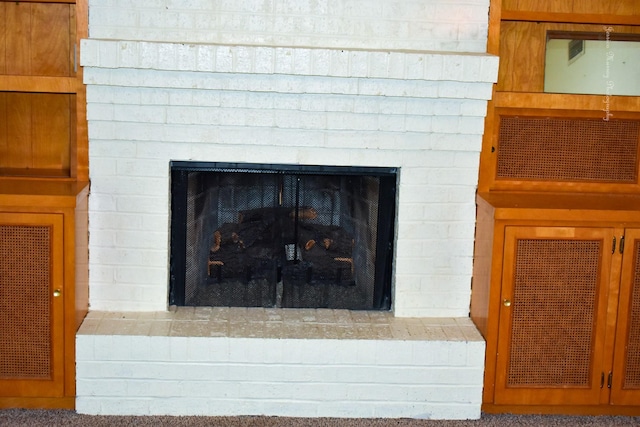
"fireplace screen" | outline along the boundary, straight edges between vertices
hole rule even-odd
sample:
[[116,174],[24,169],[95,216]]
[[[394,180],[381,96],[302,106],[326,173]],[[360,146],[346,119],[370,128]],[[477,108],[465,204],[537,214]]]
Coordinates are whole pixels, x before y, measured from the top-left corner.
[[175,305],[357,309],[362,310],[385,310],[390,308],[396,193],[396,168],[377,168],[178,162],[171,163],[171,212],[170,303]]

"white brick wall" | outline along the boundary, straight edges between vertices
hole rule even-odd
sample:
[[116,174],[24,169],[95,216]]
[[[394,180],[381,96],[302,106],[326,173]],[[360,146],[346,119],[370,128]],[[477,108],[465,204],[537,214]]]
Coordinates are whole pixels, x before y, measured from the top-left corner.
[[476,52],[485,52],[488,23],[488,0],[241,0],[90,0],[90,37],[98,39],[130,40],[233,45],[265,45],[270,46],[350,48],[381,50],[402,50]]
[[[497,58],[485,54],[489,0],[89,0],[90,38],[81,43],[81,57],[87,89],[91,191],[89,202],[90,240],[90,311],[165,312],[168,297],[169,160],[379,166],[400,167],[392,310],[396,317],[456,317],[468,322],[478,164],[485,111],[497,73]],[[479,340],[412,340],[209,338],[174,336],[138,336],[116,328],[111,335],[77,335],[77,407],[81,412],[112,414],[178,414],[465,418],[479,418],[484,344]],[[369,360],[373,347],[389,358]]]
[[[394,307],[397,316],[467,316],[468,308],[475,209],[474,200],[484,112],[492,85],[488,82],[411,79],[241,73],[207,73],[123,68],[117,56],[110,53],[117,42],[89,40],[82,44],[87,88],[92,189],[91,194],[91,307],[101,310],[162,310],[167,304],[168,205],[168,161],[189,159],[211,161],[382,166],[401,167],[399,196]],[[487,74],[495,58],[484,55],[424,55],[425,61],[450,62]],[[443,66],[440,79],[446,76]]]
[[[87,84],[90,143],[91,199],[91,306],[95,309],[138,310],[162,310],[167,303],[168,160],[195,160],[377,166],[401,167],[394,304],[396,315],[467,316],[471,268],[475,191],[483,118],[497,72],[497,59],[482,53],[329,49],[320,33],[312,49],[291,41],[290,47],[264,46],[203,44],[222,41],[219,33],[197,32],[177,39],[180,28],[165,28],[161,34],[151,31],[169,23],[178,27],[190,21],[187,16],[206,14],[215,26],[219,16],[245,16],[247,9],[263,11],[262,20],[269,21],[273,10],[295,9],[301,15],[305,6],[315,21],[314,2],[187,2],[176,12],[177,3],[166,1],[123,2],[115,1],[91,3],[91,38],[82,42],[81,58]],[[483,7],[480,1],[443,6],[435,2],[373,2],[367,15],[385,10],[384,18],[399,24],[422,20],[422,26],[452,24],[449,20],[436,19],[435,11],[456,10],[456,28],[487,22],[470,12]],[[356,3],[324,1],[327,13],[349,19],[357,12]],[[343,34],[345,46],[357,47],[362,40],[349,32]],[[377,34],[402,48],[412,47],[391,34]],[[429,5],[430,15],[403,15]],[[250,26],[245,37],[254,36]],[[474,36],[484,43],[482,34]]]

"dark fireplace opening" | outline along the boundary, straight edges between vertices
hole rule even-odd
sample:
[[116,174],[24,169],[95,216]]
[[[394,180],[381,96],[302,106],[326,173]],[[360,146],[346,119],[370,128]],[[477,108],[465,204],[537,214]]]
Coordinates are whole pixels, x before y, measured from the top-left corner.
[[391,306],[391,285],[396,202],[397,168],[193,162],[171,161],[170,304],[182,306],[207,306],[321,308],[365,310],[388,310]]

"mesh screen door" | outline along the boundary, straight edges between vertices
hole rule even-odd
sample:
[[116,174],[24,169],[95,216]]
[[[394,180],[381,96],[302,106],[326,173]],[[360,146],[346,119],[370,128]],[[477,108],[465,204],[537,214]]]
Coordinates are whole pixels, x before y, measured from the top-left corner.
[[63,290],[62,254],[63,246],[62,214],[46,214],[0,213],[0,396],[61,396],[64,390],[63,297],[53,298],[53,287]]
[[171,197],[171,270],[170,303],[177,305],[388,310],[391,303],[391,269],[395,215],[396,170],[387,168],[209,163],[201,162],[172,162]]
[[[497,400],[506,400],[512,403],[542,404],[549,403],[588,403],[590,398],[597,403],[599,388],[600,364],[595,362],[599,356],[598,349],[604,336],[604,330],[598,322],[599,316],[606,315],[606,305],[602,301],[606,294],[609,267],[610,257],[605,261],[603,246],[611,232],[603,229],[541,228],[535,227],[508,227],[506,246],[513,254],[513,258],[505,257],[503,296],[507,303],[503,303],[500,321],[499,380],[496,386]],[[530,400],[527,402],[513,402],[520,398]],[[533,396],[541,401],[530,401]]]
[[631,389],[640,390],[640,264],[638,261],[640,258],[640,241],[635,241],[633,248],[634,265],[633,274],[634,279],[632,285],[631,296],[629,301],[630,309],[628,316],[629,326],[626,342],[626,358],[623,389]]
[[616,342],[612,382],[611,403],[618,405],[636,405],[640,400],[640,229],[631,229],[625,231],[626,248],[623,256],[622,277],[620,285],[620,299],[617,320]]
[[640,138],[640,122],[628,120],[572,119],[537,117],[505,117],[500,118],[498,157],[497,155],[497,179],[506,180],[563,181],[590,182],[608,182],[624,184],[633,184],[637,182],[638,154],[638,142]]

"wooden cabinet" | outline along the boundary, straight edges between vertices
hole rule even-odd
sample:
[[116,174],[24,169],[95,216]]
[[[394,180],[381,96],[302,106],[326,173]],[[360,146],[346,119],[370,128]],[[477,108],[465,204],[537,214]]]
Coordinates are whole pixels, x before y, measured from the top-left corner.
[[64,218],[62,214],[0,212],[0,257],[2,261],[0,279],[0,361],[0,396],[64,396],[64,309],[62,296],[64,289],[63,268],[64,264],[63,233]]
[[624,254],[622,262],[622,272],[619,293],[619,299],[617,324],[613,366],[609,383],[611,387],[611,403],[615,405],[638,405],[640,401],[640,229],[626,230]]
[[87,11],[86,0],[35,1],[31,0],[13,1],[0,1],[0,176],[16,176],[38,178],[53,178],[84,181],[88,179],[87,163],[86,97],[82,77],[82,69],[78,66],[79,54],[79,40],[87,34]]
[[87,204],[88,184],[48,182],[0,181],[0,308],[0,407],[52,407],[73,408],[75,392],[75,334],[87,311],[88,278],[87,267]]
[[533,407],[542,412],[605,413],[639,413],[640,379],[640,266],[640,196],[586,196],[579,194],[479,194],[478,226],[476,252],[492,247],[491,256],[476,257],[471,314],[487,340],[486,371],[484,396],[485,410],[527,412]]
[[86,119],[86,98],[81,69],[78,65],[80,39],[87,36],[87,0],[32,0],[10,1],[0,0],[0,408],[17,407],[73,408],[75,404],[75,333],[87,311],[88,291],[87,246],[88,143]]
[[603,2],[595,0],[573,0],[562,2],[547,0],[491,0],[490,9],[488,52],[500,56],[499,78],[488,106],[480,160],[471,316],[487,342],[483,404],[485,412],[604,414],[640,414],[640,294],[637,240],[640,234],[640,97],[628,96],[544,93],[545,51],[549,32],[615,33],[640,34],[640,3],[634,0]]

